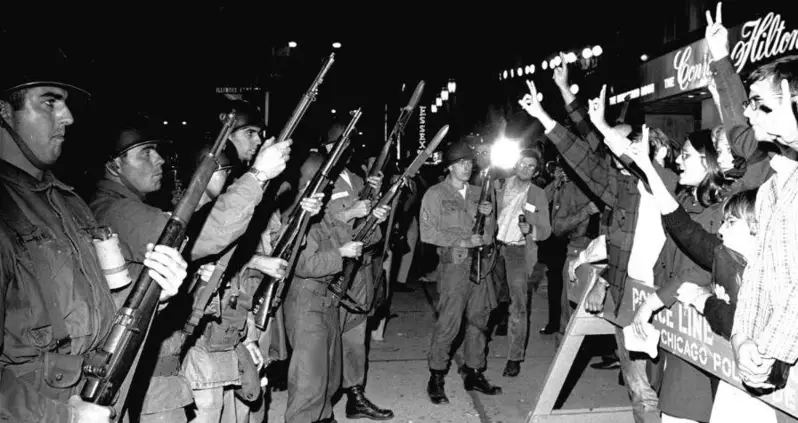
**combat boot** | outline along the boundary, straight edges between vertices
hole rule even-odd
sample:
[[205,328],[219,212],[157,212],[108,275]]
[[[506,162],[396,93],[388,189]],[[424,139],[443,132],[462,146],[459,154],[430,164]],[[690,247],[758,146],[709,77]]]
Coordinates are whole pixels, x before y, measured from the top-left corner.
[[502,393],[502,389],[500,387],[492,385],[487,380],[482,372],[463,365],[463,373],[465,374],[464,385],[466,391],[471,391],[475,390],[488,395],[496,395]]
[[359,385],[346,389],[347,394],[346,415],[348,419],[356,419],[365,418],[373,420],[389,420],[394,417],[394,413],[390,410],[379,408],[374,404],[365,396],[363,387]]
[[430,400],[434,404],[448,404],[449,400],[445,393],[444,387],[446,372],[445,370],[430,370],[431,375],[429,380],[427,389]]

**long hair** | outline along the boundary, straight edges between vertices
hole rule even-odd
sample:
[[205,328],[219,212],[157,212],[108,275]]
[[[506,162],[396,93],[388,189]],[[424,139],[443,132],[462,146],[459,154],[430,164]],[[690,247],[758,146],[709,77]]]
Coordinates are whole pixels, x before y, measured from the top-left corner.
[[703,180],[697,186],[694,191],[699,202],[704,208],[724,201],[723,189],[733,181],[725,177],[718,164],[718,153],[713,142],[711,130],[701,130],[689,134],[687,138],[698,153],[703,154],[704,158],[703,162],[706,168],[707,173]]

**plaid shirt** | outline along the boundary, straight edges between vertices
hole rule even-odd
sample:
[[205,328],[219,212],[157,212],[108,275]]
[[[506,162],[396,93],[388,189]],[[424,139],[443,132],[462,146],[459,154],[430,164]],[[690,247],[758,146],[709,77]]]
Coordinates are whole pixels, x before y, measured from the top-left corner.
[[[598,149],[602,142],[600,136],[589,121],[586,111],[587,110],[575,101],[565,107],[571,120],[586,142],[579,142],[580,138],[558,123],[547,135],[556,146],[565,160],[595,195],[599,197],[606,206],[602,218],[601,234],[606,236],[608,261],[607,280],[610,285],[609,290],[616,305],[615,314],[620,307],[637,223],[640,194],[637,187],[638,179],[617,168],[612,162],[612,154],[598,155]],[[666,184],[672,190],[675,183],[675,175],[654,164]]]
[[739,293],[732,334],[741,334],[754,341],[762,354],[792,364],[798,359],[798,265],[798,209],[794,206],[798,196],[798,164],[783,158],[775,158],[770,162],[777,172],[759,190],[756,203],[756,214],[759,219],[759,230],[756,236],[756,250],[743,274],[743,280]]

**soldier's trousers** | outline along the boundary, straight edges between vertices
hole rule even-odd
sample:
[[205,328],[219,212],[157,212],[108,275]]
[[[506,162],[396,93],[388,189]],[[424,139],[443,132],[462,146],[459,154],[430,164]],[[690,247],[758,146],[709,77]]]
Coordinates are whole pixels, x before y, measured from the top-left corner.
[[464,345],[465,363],[470,368],[480,370],[486,368],[486,358],[485,354],[487,325],[491,309],[489,298],[488,285],[492,283],[491,279],[484,280],[478,285],[471,282],[469,278],[470,270],[470,260],[457,264],[446,262],[442,259],[438,269],[438,289],[439,297],[437,307],[439,315],[433,332],[430,350],[428,354],[428,365],[431,370],[447,370],[449,365],[451,347],[461,328],[463,316],[466,320]]
[[[340,317],[342,332],[342,372],[343,376],[342,385],[344,389],[365,384],[367,359],[366,344],[367,314],[350,314],[344,307],[340,307]],[[358,303],[368,307],[372,301],[374,293],[372,260],[360,266],[349,292],[349,296]]]
[[293,349],[288,368],[288,397],[285,415],[285,423],[308,423],[332,417],[333,410],[331,400],[341,383],[341,337],[338,310],[333,305],[332,299],[326,285],[317,281],[294,278],[284,304],[285,323],[288,339]]

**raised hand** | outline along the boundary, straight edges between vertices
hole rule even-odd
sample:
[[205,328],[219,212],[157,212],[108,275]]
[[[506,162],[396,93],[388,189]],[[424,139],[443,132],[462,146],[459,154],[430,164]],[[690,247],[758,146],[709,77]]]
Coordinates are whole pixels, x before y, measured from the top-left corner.
[[530,80],[526,81],[530,93],[526,94],[519,102],[521,106],[530,116],[538,118],[545,114],[545,112],[542,107],[537,97],[538,93],[535,86],[534,82]]
[[722,3],[718,2],[716,9],[716,15],[714,20],[710,11],[706,11],[707,25],[708,25],[705,31],[705,36],[713,61],[719,60],[728,55],[728,30],[722,25]]
[[561,62],[561,66],[558,66],[553,69],[553,79],[556,85],[561,89],[570,90],[569,83],[567,62],[564,53],[560,51],[559,55]]
[[589,104],[588,113],[591,120],[596,126],[601,125],[606,126],[605,114],[606,104],[606,84],[604,84],[601,90],[598,98],[590,99]]

